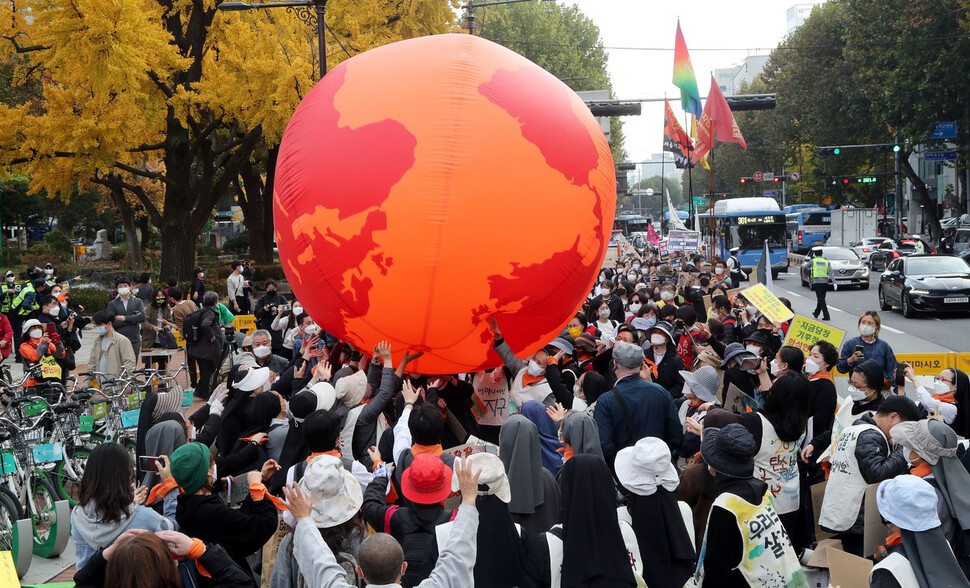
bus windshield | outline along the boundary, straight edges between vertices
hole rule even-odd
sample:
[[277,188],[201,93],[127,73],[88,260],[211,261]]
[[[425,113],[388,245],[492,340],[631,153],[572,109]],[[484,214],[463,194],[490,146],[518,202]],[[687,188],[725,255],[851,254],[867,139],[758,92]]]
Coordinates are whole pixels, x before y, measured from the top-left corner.
[[787,247],[786,236],[786,225],[781,222],[768,224],[749,224],[741,226],[733,225],[730,228],[733,247],[737,246],[742,250],[762,249],[766,241],[769,247],[776,248],[783,248]]

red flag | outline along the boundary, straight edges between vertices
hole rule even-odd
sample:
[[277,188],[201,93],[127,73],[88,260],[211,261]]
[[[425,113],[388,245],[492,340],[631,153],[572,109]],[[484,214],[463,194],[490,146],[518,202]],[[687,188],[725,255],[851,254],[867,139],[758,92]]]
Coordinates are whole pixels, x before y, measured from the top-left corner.
[[693,158],[695,163],[712,148],[715,140],[723,142],[734,142],[739,144],[746,150],[746,143],[730,108],[712,75],[710,89],[701,118],[698,125],[698,135]]
[[689,164],[689,151],[692,147],[690,138],[679,124],[675,116],[669,103],[665,97],[665,122],[663,142],[663,150],[674,154],[675,167],[682,169],[687,168]]
[[647,240],[655,245],[660,243],[662,239],[656,232],[651,224],[647,228]]

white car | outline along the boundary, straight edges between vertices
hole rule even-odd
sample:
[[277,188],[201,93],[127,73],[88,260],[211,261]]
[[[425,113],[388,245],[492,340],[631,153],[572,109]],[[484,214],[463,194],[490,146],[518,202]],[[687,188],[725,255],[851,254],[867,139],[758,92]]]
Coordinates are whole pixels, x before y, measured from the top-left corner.
[[851,247],[864,263],[868,263],[870,255],[883,243],[891,241],[891,239],[883,237],[872,237],[863,239],[852,244]]

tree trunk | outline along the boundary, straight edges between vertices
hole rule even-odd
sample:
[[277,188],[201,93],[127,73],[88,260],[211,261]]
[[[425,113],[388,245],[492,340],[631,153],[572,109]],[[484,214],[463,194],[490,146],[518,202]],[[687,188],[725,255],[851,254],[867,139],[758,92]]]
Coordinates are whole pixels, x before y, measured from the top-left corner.
[[[942,231],[937,213],[937,203],[930,199],[926,185],[913,168],[909,161],[910,151],[904,150],[898,153],[900,168],[913,185],[914,191],[918,196],[923,209],[923,216],[927,221],[931,234],[931,239],[934,243],[938,243],[941,236]],[[913,229],[912,223],[913,219],[910,215],[909,227],[911,233],[917,233]]]
[[166,281],[172,279],[183,281],[192,277],[195,265],[196,253],[195,245],[198,237],[198,231],[193,232],[183,225],[174,224],[160,227],[162,256],[160,274],[161,280]]
[[144,271],[144,265],[141,247],[141,241],[137,227],[134,211],[130,204],[125,197],[124,188],[117,184],[113,184],[110,189],[111,198],[121,218],[129,250],[132,268],[133,272],[140,273]]
[[273,191],[275,176],[275,170],[279,147],[275,146],[267,150],[266,167],[266,180],[264,184],[260,175],[251,161],[240,169],[241,186],[237,181],[236,188],[239,204],[243,211],[243,222],[249,233],[251,258],[258,264],[273,264],[273,238],[274,234],[273,215]]

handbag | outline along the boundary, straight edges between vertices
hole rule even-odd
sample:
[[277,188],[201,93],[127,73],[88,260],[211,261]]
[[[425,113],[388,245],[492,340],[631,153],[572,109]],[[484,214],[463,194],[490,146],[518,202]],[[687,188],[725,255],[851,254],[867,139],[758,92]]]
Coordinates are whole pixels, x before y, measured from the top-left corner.
[[164,349],[177,349],[178,345],[172,332],[168,329],[164,329],[156,334],[155,346]]

